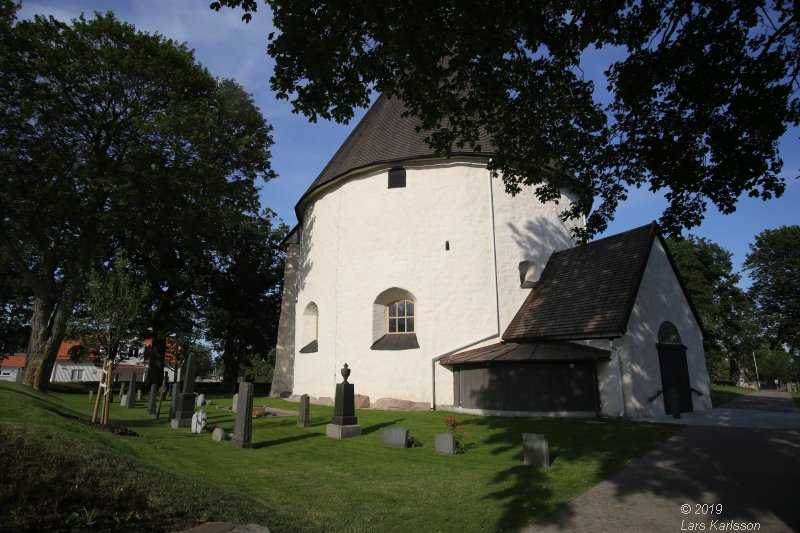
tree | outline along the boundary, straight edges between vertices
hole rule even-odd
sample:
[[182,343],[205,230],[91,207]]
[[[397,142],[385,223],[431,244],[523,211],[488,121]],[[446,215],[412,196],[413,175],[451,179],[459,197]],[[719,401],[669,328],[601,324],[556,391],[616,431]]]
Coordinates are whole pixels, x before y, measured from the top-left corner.
[[732,254],[716,243],[690,234],[686,239],[667,239],[670,252],[680,272],[690,296],[699,314],[705,330],[704,346],[711,379],[715,381],[729,381],[737,383],[745,367],[751,366],[750,354],[758,345],[758,323],[753,303],[745,292],[737,286],[741,276],[733,272]]
[[752,282],[750,292],[764,317],[771,344],[774,348],[788,347],[794,354],[800,353],[800,226],[794,225],[771,230],[766,230],[757,235],[754,243],[750,245],[750,252],[745,259],[744,268],[750,271]]
[[142,328],[142,321],[146,315],[149,292],[147,286],[142,279],[133,272],[124,251],[118,249],[113,260],[102,268],[96,268],[90,274],[84,286],[81,302],[68,327],[69,337],[81,342],[70,350],[70,356],[79,359],[91,356],[97,360],[110,360],[113,365],[130,353],[131,349],[142,347],[143,343],[139,335]]
[[16,8],[7,0],[0,0],[0,56],[3,66],[0,84],[0,214],[0,244],[13,262],[33,296],[25,383],[46,392],[55,356],[88,271],[110,257],[116,242],[155,243],[168,249],[175,240],[175,232],[195,228],[187,237],[205,238],[200,228],[226,211],[253,212],[257,209],[256,179],[272,177],[269,163],[270,128],[240,88],[230,81],[219,82],[195,62],[191,51],[161,36],[144,34],[110,14],[74,20],[70,25],[38,16],[32,21],[14,22]]
[[[402,98],[411,114],[418,116],[432,146],[445,153],[454,145],[486,149],[477,144],[481,127],[492,136],[494,147],[490,168],[501,175],[512,195],[526,185],[537,185],[536,194],[543,201],[557,200],[561,188],[573,189],[582,199],[564,211],[564,217],[579,218],[598,200],[581,238],[603,230],[619,204],[635,186],[663,192],[670,204],[659,220],[666,233],[677,234],[700,223],[709,202],[725,213],[733,212],[741,194],[766,199],[781,195],[785,187],[777,143],[788,125],[800,122],[800,18],[796,1],[724,2],[663,0],[617,1],[469,2],[446,0],[425,3],[358,0],[350,2],[267,0],[277,32],[269,36],[268,54],[276,61],[270,87],[313,121],[322,118],[345,122],[353,117],[354,108],[368,106],[371,90]],[[583,74],[598,57],[591,49],[607,47],[624,55],[608,67],[601,82],[608,85],[610,103]],[[247,22],[258,7],[254,0],[217,0],[210,8],[241,7]]]
[[0,361],[6,356],[16,352],[23,351],[29,332],[27,321],[30,315],[32,299],[30,292],[22,281],[19,273],[2,248],[0,246]]
[[276,342],[282,288],[283,252],[279,244],[289,229],[283,224],[273,228],[274,213],[268,210],[259,216],[251,217],[229,227],[225,247],[221,248],[214,262],[214,272],[210,278],[208,295],[203,304],[207,325],[206,337],[221,354],[224,387],[233,387],[242,367],[248,368],[254,360],[266,361]]

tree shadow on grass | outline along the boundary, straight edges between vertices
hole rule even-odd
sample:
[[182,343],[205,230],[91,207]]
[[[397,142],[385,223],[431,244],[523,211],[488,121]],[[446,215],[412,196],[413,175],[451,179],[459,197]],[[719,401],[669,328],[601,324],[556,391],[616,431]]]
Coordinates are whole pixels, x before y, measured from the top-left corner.
[[392,426],[400,422],[406,421],[404,419],[397,419],[395,420],[381,423],[363,427],[362,430],[362,435],[370,434],[380,430],[384,428]]
[[304,434],[278,439],[271,440],[253,443],[253,448],[256,449],[271,447],[298,441],[305,440],[311,438],[318,438],[324,436],[318,433],[304,433]]

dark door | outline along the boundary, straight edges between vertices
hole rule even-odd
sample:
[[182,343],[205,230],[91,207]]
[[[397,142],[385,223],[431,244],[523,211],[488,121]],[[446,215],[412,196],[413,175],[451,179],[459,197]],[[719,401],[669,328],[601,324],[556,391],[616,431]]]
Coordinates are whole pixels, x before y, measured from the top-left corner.
[[675,414],[674,405],[678,406],[678,412],[692,412],[693,410],[686,352],[686,346],[679,344],[657,344],[661,374],[663,395],[666,414]]

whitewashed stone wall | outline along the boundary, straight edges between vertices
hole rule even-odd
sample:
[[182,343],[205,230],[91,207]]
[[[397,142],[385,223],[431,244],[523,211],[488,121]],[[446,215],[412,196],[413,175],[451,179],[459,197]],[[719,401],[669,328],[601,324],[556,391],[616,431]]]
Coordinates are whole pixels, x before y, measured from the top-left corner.
[[[506,193],[501,179],[490,179],[484,161],[406,164],[406,188],[387,188],[387,168],[351,177],[313,195],[304,207],[297,272],[297,300],[294,311],[294,393],[333,397],[342,364],[349,363],[357,393],[369,396],[373,402],[384,397],[431,403],[432,381],[436,375],[436,404],[453,404],[452,372],[432,363],[433,358],[462,348],[496,342],[530,290],[520,288],[520,261],[533,261],[541,270],[552,252],[573,246],[568,227],[557,216],[569,200],[563,197],[561,205],[539,203],[529,188],[515,198]],[[393,351],[373,351],[373,305],[377,296],[393,286],[408,292],[416,298],[416,331],[420,349]],[[312,301],[318,307],[318,352],[301,354],[303,311]]]

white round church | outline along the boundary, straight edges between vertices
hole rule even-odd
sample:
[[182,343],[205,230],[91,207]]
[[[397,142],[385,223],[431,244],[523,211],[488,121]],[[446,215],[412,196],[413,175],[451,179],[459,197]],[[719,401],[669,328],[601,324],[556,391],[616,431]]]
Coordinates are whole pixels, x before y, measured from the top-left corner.
[[[673,265],[653,224],[575,249],[569,226],[558,215],[572,197],[565,191],[558,205],[540,203],[528,188],[514,198],[505,192],[502,180],[491,177],[486,165],[491,155],[489,139],[482,139],[483,152],[454,152],[447,158],[436,155],[415,130],[415,119],[402,117],[402,102],[381,95],[296,205],[299,223],[284,243],[288,251],[272,395],[309,395],[322,404],[333,397],[343,364],[349,364],[356,393],[375,407],[434,408],[488,412],[606,414],[634,416],[705,408],[709,384],[702,349],[702,328],[673,266],[655,274],[672,278],[666,285],[677,303],[672,311],[637,301],[654,253]],[[677,330],[683,350],[666,372],[657,331],[666,323]],[[655,338],[637,339],[630,330],[631,318],[656,331]],[[653,348],[644,362],[637,352],[637,343]],[[568,256],[587,249],[591,253],[578,264]],[[653,374],[633,380],[633,365]],[[604,304],[604,289],[612,292],[606,300],[627,300],[622,304]],[[634,264],[624,272],[614,271],[629,258]],[[624,287],[616,287],[626,275],[631,278]],[[648,402],[658,388],[663,392]]]

